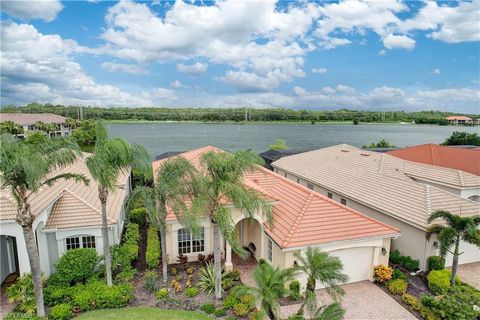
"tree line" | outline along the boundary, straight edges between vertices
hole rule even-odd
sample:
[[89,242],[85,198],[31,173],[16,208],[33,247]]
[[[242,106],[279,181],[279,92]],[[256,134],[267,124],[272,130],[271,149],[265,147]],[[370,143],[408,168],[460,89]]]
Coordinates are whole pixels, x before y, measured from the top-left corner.
[[[154,107],[136,108],[132,107],[104,108],[92,106],[82,107],[82,119],[127,120],[170,121],[234,122],[250,121],[255,122],[296,121],[304,121],[313,123],[331,121],[351,121],[356,124],[360,122],[377,122],[381,123],[400,122],[414,122],[418,124],[430,124],[447,125],[446,117],[457,113],[437,111],[422,111],[416,112],[394,111],[362,111],[343,109],[333,111],[315,110],[296,110],[281,108],[256,109],[250,108],[174,108]],[[3,106],[1,112],[28,113],[51,113],[75,119],[80,118],[79,106],[73,106],[46,104],[31,103],[25,106]],[[479,115],[472,115],[473,119]]]

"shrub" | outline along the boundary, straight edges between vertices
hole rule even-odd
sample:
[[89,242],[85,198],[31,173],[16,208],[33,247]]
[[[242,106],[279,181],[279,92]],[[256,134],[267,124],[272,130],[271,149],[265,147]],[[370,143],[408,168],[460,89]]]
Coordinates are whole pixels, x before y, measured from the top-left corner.
[[178,254],[177,260],[180,265],[181,265],[182,269],[184,269],[185,271],[188,261],[188,256],[181,254],[179,256]]
[[303,315],[299,315],[295,314],[296,315],[292,315],[286,320],[305,320],[305,317]]
[[174,267],[172,267],[171,270],[171,275],[176,276],[177,274],[177,269]]
[[164,300],[169,296],[169,292],[168,288],[162,288],[158,290],[155,295],[156,295],[157,300]]
[[226,313],[225,309],[221,308],[219,309],[217,309],[214,313],[215,316],[218,317],[222,317],[226,315]]
[[250,308],[247,304],[241,303],[237,303],[233,308],[233,313],[238,316],[241,317],[243,317],[247,315],[250,309]]
[[402,296],[402,300],[409,306],[414,310],[418,311],[422,308],[422,304],[421,303],[415,296],[405,293]]
[[70,303],[77,291],[83,289],[84,285],[78,284],[77,286],[71,287],[53,285],[49,285],[43,289],[44,297],[44,301],[46,305],[51,306],[66,303]]
[[393,271],[392,275],[392,279],[406,279],[406,277],[404,273],[400,270],[395,268]]
[[84,286],[82,290],[78,290],[74,296],[72,305],[82,311],[87,311],[95,309],[114,308],[118,308],[125,307],[133,297],[133,288],[131,285],[123,284],[114,285],[110,287],[102,281],[93,281]]
[[401,255],[399,251],[400,250],[394,250],[390,252],[389,260],[393,263],[395,264],[399,264],[400,263],[400,259]]
[[129,211],[128,216],[129,216],[129,220],[134,223],[139,225],[143,225],[145,222],[146,211],[145,208],[137,208]]
[[6,289],[6,294],[10,303],[16,303],[19,305],[17,307],[19,311],[28,315],[34,315],[36,311],[35,293],[34,288],[33,282],[31,274],[27,273],[25,275],[17,279],[17,281]]
[[144,278],[143,287],[148,293],[152,293],[156,291],[158,287],[158,276],[156,272],[154,271],[146,271],[144,275]]
[[234,283],[232,279],[230,278],[225,277],[222,281],[222,289],[226,291],[230,289],[234,286]]
[[130,266],[129,266],[125,268],[121,271],[121,272],[117,274],[115,278],[117,282],[121,283],[128,282],[132,281],[137,272],[136,269],[135,269]]
[[147,233],[146,259],[147,267],[153,269],[157,268],[159,266],[160,250],[160,243],[157,229],[152,227],[149,227]]
[[398,295],[403,295],[407,290],[408,284],[405,280],[401,279],[394,279],[396,280],[391,280],[388,282],[386,284],[387,289],[393,294]]
[[229,271],[226,275],[226,278],[229,278],[233,280],[234,281],[239,281],[240,279],[240,271],[236,269],[235,269],[230,272]]
[[74,314],[73,313],[72,308],[69,304],[63,303],[64,304],[59,304],[55,306],[51,309],[51,311],[49,319],[56,320],[68,320],[72,318]]
[[70,285],[78,283],[85,283],[88,279],[94,275],[96,266],[100,260],[94,248],[81,248],[79,249],[69,250],[55,263],[56,273],[56,280],[60,283],[67,285]]
[[400,259],[400,265],[402,266],[409,271],[415,271],[419,269],[419,260],[413,259],[409,256],[402,256]]
[[[434,270],[429,273],[427,277],[428,286],[431,291],[437,295],[441,295],[446,294],[448,290],[451,286],[450,282],[451,276],[451,270]],[[457,275],[456,282],[460,280]]]
[[235,304],[239,303],[239,301],[237,297],[233,294],[229,294],[225,299],[223,305],[223,307],[227,309],[231,309],[233,308]]
[[299,300],[301,295],[300,294],[300,282],[297,280],[293,280],[289,285],[289,299],[295,301]]
[[388,266],[382,265],[378,265],[374,267],[374,276],[375,280],[381,283],[383,283],[388,281],[392,279],[392,268]]
[[187,275],[193,275],[194,271],[195,273],[195,268],[191,267],[186,270]]
[[188,297],[194,297],[198,295],[199,293],[199,289],[195,287],[190,287],[185,290],[185,295]]
[[[214,266],[212,263],[208,263],[200,270],[199,277],[198,285],[202,290],[208,294],[212,294],[214,292],[215,288],[215,271]],[[222,272],[222,282],[224,281],[225,275],[223,271]]]
[[200,310],[208,314],[213,314],[215,312],[215,308],[216,309],[214,304],[203,304],[200,308]]
[[240,297],[240,302],[247,305],[250,309],[251,308],[255,306],[255,296],[254,296],[250,294],[245,294],[241,296]]
[[175,293],[178,293],[182,291],[183,289],[180,283],[175,279],[173,279],[170,284],[173,289],[174,289]]
[[182,274],[178,274],[175,278],[175,280],[178,280],[176,281],[181,282],[183,279],[183,275]]
[[443,257],[439,256],[430,256],[427,261],[428,269],[429,272],[435,270],[440,270],[444,269],[445,261],[445,260]]
[[124,241],[123,246],[125,246],[125,249],[127,253],[127,255],[130,261],[132,261],[138,258],[138,242],[140,238],[139,227],[139,225],[134,223],[128,223],[126,229],[124,236]]

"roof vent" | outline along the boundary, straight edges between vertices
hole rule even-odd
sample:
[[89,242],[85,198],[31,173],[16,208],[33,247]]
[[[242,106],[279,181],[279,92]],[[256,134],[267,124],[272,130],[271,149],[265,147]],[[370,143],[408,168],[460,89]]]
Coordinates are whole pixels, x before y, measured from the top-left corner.
[[349,150],[343,149],[340,150],[343,152],[349,152]]
[[367,153],[361,153],[361,155],[367,157],[371,155]]
[[253,182],[257,185],[259,184],[259,180],[255,178],[254,180],[253,178]]

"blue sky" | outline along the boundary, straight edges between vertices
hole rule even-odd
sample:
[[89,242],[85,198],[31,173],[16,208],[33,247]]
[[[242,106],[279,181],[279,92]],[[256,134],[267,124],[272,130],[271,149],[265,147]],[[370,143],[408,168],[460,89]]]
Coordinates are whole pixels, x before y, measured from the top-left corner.
[[480,114],[479,66],[480,40],[480,1],[456,2],[374,0],[318,1],[247,1],[227,0],[218,2],[162,1],[143,2],[123,1],[2,1],[2,20],[1,103],[21,105],[31,102],[109,106],[229,107],[236,106],[301,108],[305,109],[418,110],[444,110]]

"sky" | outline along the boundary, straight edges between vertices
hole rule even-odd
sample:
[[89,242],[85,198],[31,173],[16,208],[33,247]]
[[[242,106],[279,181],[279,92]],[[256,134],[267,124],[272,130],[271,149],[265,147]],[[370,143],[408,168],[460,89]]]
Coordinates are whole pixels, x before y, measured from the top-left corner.
[[174,107],[279,107],[316,110],[334,110],[344,108],[363,110],[438,110],[480,114],[480,1],[441,1],[354,0],[324,1],[225,0],[221,1],[57,1],[1,1],[1,105],[24,105],[32,102],[117,107],[159,106]]

